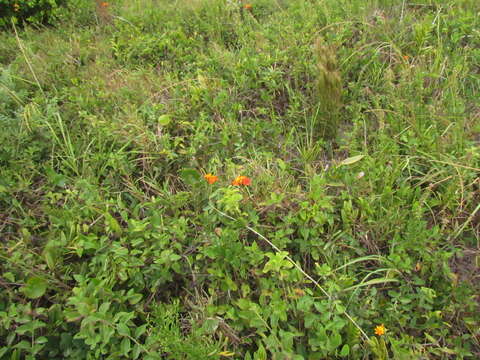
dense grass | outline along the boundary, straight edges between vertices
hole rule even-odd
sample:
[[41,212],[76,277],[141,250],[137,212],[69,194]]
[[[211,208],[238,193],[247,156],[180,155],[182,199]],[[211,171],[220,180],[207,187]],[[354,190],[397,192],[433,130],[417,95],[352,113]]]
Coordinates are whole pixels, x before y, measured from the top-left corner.
[[[63,13],[54,25],[6,29],[0,36],[0,359],[388,359],[474,359],[480,357],[479,309],[480,247],[480,3],[473,0],[323,0],[254,0],[249,8],[235,1],[208,1],[118,0],[105,5],[85,0]],[[241,174],[253,180],[250,186],[231,186],[231,181]],[[383,323],[387,330],[383,336],[374,335],[374,328]],[[210,172],[220,179],[211,185],[202,176]]]

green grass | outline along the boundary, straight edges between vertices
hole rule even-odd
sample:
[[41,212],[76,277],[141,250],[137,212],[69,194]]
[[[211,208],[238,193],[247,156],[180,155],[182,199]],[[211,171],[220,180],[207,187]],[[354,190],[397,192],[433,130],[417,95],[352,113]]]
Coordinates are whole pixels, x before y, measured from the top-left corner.
[[[235,1],[209,1],[117,0],[103,10],[86,0],[63,12],[53,25],[6,29],[0,37],[0,359],[477,359],[480,355],[479,281],[480,275],[480,70],[480,5],[474,0],[323,0],[254,0],[250,11]],[[252,179],[251,186],[232,186],[231,181],[241,174]],[[202,176],[208,172],[217,175],[220,181],[209,185]],[[383,323],[388,330],[384,336],[374,336],[374,327]]]

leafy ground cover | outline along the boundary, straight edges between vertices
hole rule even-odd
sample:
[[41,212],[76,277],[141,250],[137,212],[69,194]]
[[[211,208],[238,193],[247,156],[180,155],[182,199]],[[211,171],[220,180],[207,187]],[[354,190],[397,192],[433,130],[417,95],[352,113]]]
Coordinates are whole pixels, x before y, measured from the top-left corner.
[[122,0],[107,2],[83,1],[61,11],[52,25],[5,28],[0,37],[0,359],[473,359],[480,357],[479,307],[480,247],[480,106],[480,3],[473,0],[323,0],[253,0],[250,4],[219,0],[204,1]]

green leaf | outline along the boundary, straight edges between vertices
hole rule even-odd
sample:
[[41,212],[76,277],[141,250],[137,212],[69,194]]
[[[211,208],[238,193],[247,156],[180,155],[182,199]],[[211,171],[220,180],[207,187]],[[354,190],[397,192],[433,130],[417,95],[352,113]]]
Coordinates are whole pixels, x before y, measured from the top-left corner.
[[440,351],[444,353],[452,355],[456,355],[457,353],[456,351],[445,347],[441,347],[443,348],[439,348]]
[[[17,349],[19,349],[29,351],[30,351],[32,346],[31,343],[25,340],[23,340],[13,346]],[[14,357],[12,353],[11,359],[19,359],[21,358],[16,356]]]
[[331,350],[333,350],[340,346],[342,342],[342,338],[340,334],[339,333],[335,333],[329,338],[330,346]]
[[340,303],[339,302],[335,303],[335,305],[336,309],[339,314],[343,314],[345,311],[345,307]]
[[43,322],[38,320],[33,320],[29,322],[18,327],[15,331],[18,335],[23,335],[27,333],[33,334],[36,329],[42,328],[46,326],[47,325]]
[[283,268],[289,269],[293,267],[294,265],[287,259],[285,258],[288,256],[288,252],[281,251],[275,254],[267,254],[267,255],[270,259],[265,265],[263,270],[264,274],[270,271],[278,272]]
[[41,344],[47,343],[48,341],[48,339],[44,336],[42,336],[36,339],[36,343]]
[[350,157],[343,160],[339,163],[339,166],[346,165],[351,165],[363,159],[365,155],[358,155],[356,156]]
[[106,223],[111,231],[115,233],[117,235],[121,234],[122,230],[122,229],[119,223],[118,222],[110,213],[106,212],[105,215],[105,219]]
[[135,346],[134,344],[132,355],[131,353],[131,358],[135,360],[136,359],[139,357],[142,351],[141,347],[137,344]]
[[185,168],[180,171],[180,176],[183,181],[188,185],[192,185],[199,182],[201,179],[201,177],[198,171],[194,169],[189,168]]
[[47,245],[44,250],[43,255],[47,264],[47,265],[50,270],[54,270],[56,263],[56,256],[58,252],[56,248],[52,246],[49,246]]
[[136,328],[135,332],[135,336],[133,336],[137,339],[146,332],[147,328],[147,323]]
[[312,305],[313,305],[314,301],[315,300],[311,297],[307,295],[302,297],[298,300],[297,307],[297,309],[304,312],[309,312]]
[[171,254],[169,258],[170,261],[174,262],[180,260],[182,257],[180,255],[176,254]]
[[120,350],[121,348],[122,355],[126,356],[130,351],[131,347],[130,339],[125,337],[122,341],[120,345]]
[[2,274],[3,277],[11,282],[15,282],[15,277],[13,273],[9,272],[6,272]]
[[40,297],[44,295],[47,289],[47,282],[45,279],[38,277],[32,277],[27,280],[27,282],[25,285],[22,289],[22,291],[27,297],[31,299],[35,299]]
[[262,344],[259,344],[258,349],[254,354],[254,360],[267,360],[267,354],[265,349]]
[[312,312],[308,312],[310,313],[306,313],[304,317],[305,327],[306,328],[308,329],[314,327],[315,325],[320,323],[320,316],[319,316]]
[[345,344],[342,348],[340,352],[340,356],[344,357],[349,355],[350,349],[349,350],[349,345],[347,344]]
[[214,334],[217,329],[219,325],[219,320],[215,318],[207,318],[204,322],[202,326],[202,328],[206,334]]
[[395,279],[381,278],[376,278],[378,279],[374,279],[367,281],[361,283],[347,288],[342,290],[343,291],[348,291],[361,287],[373,285],[382,284],[392,282],[398,282],[400,281]]
[[130,330],[128,326],[127,325],[123,323],[119,323],[118,325],[117,323],[117,330],[119,334],[119,335],[124,336],[130,336]]
[[143,296],[142,294],[134,294],[129,297],[128,300],[131,305],[135,305],[136,304],[142,300]]
[[160,116],[159,116],[158,120],[158,124],[162,126],[167,126],[171,121],[171,117],[169,115],[165,114]]

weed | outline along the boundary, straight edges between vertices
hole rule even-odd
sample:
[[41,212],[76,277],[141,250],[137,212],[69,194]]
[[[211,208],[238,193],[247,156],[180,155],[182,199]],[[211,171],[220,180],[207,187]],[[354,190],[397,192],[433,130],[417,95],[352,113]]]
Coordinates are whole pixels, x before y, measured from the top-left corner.
[[0,316],[0,359],[309,359],[472,359],[480,357],[478,303],[479,213],[480,174],[478,83],[478,3],[471,0],[369,1],[204,1],[122,0],[105,2],[83,0],[69,3],[50,18],[50,26],[18,24],[0,34]]

